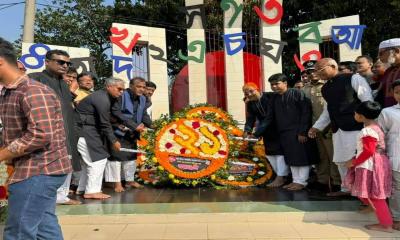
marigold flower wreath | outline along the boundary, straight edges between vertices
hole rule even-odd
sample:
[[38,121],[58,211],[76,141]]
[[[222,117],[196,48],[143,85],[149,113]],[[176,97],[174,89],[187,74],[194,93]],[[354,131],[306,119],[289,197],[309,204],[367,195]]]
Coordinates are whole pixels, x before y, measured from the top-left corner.
[[146,132],[138,143],[138,148],[147,152],[138,158],[143,163],[144,167],[137,175],[146,183],[183,185],[187,186],[206,185],[212,186],[225,185],[243,187],[263,184],[272,177],[272,170],[269,164],[263,156],[259,156],[242,141],[235,140],[233,136],[242,136],[243,132],[237,127],[237,123],[229,114],[218,108],[208,105],[203,104],[190,106],[172,116],[164,115],[153,123],[155,130]]
[[5,220],[7,205],[8,205],[7,198],[8,195],[7,190],[7,181],[12,172],[12,168],[7,166],[3,161],[1,164],[0,162],[0,223]]

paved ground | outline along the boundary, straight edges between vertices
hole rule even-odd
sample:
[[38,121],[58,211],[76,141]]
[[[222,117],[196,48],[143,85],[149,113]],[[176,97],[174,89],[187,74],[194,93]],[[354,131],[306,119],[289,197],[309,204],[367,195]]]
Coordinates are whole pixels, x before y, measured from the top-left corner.
[[[283,190],[267,190],[263,188],[256,188],[236,190],[217,190],[200,188],[196,189],[159,189],[148,188],[144,189],[132,189],[122,194],[114,194],[111,199],[104,201],[85,201],[83,205],[77,206],[58,206],[57,211],[64,234],[65,240],[97,240],[162,239],[178,240],[211,239],[219,240],[238,239],[368,239],[400,239],[400,232],[395,232],[391,234],[366,230],[363,226],[377,221],[373,214],[366,215],[355,213],[360,203],[352,198],[338,199],[327,198],[323,194],[307,190],[293,193]],[[3,226],[0,225],[0,239]]]
[[196,239],[200,240],[213,239],[217,240],[244,239],[248,240],[275,239],[400,239],[400,231],[392,234],[369,231],[362,227],[374,220],[373,215],[362,215],[350,212],[315,212],[311,213],[301,212],[276,212],[274,213],[218,213],[196,214],[164,214],[110,215],[103,216],[91,215],[69,216],[60,216],[60,222],[63,229],[65,240],[102,240],[165,239],[176,240],[181,239],[192,240]]

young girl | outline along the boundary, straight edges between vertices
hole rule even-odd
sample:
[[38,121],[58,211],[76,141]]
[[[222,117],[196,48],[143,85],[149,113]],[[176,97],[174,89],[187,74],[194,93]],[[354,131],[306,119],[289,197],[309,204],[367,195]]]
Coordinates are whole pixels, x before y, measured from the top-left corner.
[[374,120],[379,116],[381,109],[379,104],[375,102],[367,101],[359,105],[355,112],[355,121],[364,123],[364,127],[359,134],[357,145],[357,153],[355,157],[347,162],[346,165],[350,170],[347,175],[344,184],[350,190],[352,195],[358,197],[364,204],[369,205],[373,208],[380,224],[374,224],[365,226],[367,229],[380,231],[391,232],[393,231],[392,227],[393,223],[392,217],[385,199],[390,196],[392,183],[391,178],[391,168],[390,163],[385,153],[384,133],[379,126]]
[[387,150],[388,156],[392,166],[393,186],[393,192],[389,202],[390,207],[394,222],[393,228],[400,231],[400,80],[395,80],[392,85],[393,95],[398,104],[387,108],[383,109],[378,119],[378,122],[381,126],[383,130],[386,134]]

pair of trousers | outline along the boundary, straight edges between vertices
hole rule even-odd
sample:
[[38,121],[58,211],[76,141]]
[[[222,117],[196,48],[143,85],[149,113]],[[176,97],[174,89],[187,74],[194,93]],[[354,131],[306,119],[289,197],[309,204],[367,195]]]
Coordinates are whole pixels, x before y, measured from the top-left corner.
[[72,173],[68,173],[64,182],[60,188],[58,189],[57,190],[57,198],[56,203],[61,204],[65,203],[71,200],[68,198],[71,181],[71,179]]
[[394,171],[392,171],[392,175],[393,181],[392,180],[393,188],[392,195],[389,200],[390,209],[392,213],[394,222],[395,221],[400,221],[400,172]]
[[81,171],[75,171],[72,173],[71,184],[72,185],[78,186],[81,173]]
[[9,185],[9,194],[8,217],[5,225],[3,240],[62,240],[63,238],[61,229],[55,214],[57,189],[64,183],[67,175],[37,175],[16,183]]
[[386,202],[386,199],[375,199],[359,198],[365,205],[369,205],[373,207],[375,213],[380,225],[387,227],[393,225],[393,220],[390,211]]
[[108,161],[105,170],[105,181],[108,182],[121,182],[122,178],[123,176],[126,182],[134,182],[135,180],[136,165],[136,161],[134,160],[130,160],[132,161]]
[[278,176],[287,176],[289,171],[289,168],[285,162],[284,157],[283,155],[267,155],[267,158],[273,169],[277,175]]
[[82,166],[81,174],[77,191],[80,192],[85,192],[85,194],[99,193],[102,189],[102,184],[104,173],[105,167],[107,162],[107,158],[97,161],[92,161],[89,152],[85,139],[81,137],[78,141],[78,150],[81,155],[83,161]]
[[319,183],[326,184],[341,185],[341,178],[338,169],[337,165],[333,163],[333,145],[332,138],[326,138],[323,134],[319,132],[316,139],[320,160],[320,161],[316,166],[316,170],[317,178]]
[[291,171],[292,173],[293,183],[297,183],[305,186],[307,185],[307,181],[309,177],[309,174],[311,166],[290,166]]
[[345,165],[345,162],[337,162],[336,164],[339,172],[340,174],[342,184],[341,185],[341,191],[344,192],[349,192],[349,190],[348,189],[344,187],[343,183],[347,174],[348,169]]

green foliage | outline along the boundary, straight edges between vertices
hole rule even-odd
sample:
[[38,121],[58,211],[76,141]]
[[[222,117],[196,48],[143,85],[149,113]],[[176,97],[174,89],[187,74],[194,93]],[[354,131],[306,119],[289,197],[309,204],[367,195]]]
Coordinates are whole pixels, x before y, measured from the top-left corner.
[[76,47],[82,47],[89,48],[92,56],[96,59],[96,70],[99,76],[111,76],[111,60],[107,58],[106,51],[111,48],[109,41],[109,29],[113,20],[112,18],[108,17],[113,9],[113,7],[104,6],[102,0],[53,0],[52,5],[48,5],[42,9],[38,10],[36,15],[35,30],[35,42],[40,42],[48,44]]
[[0,225],[5,223],[7,216],[7,206],[0,206]]

